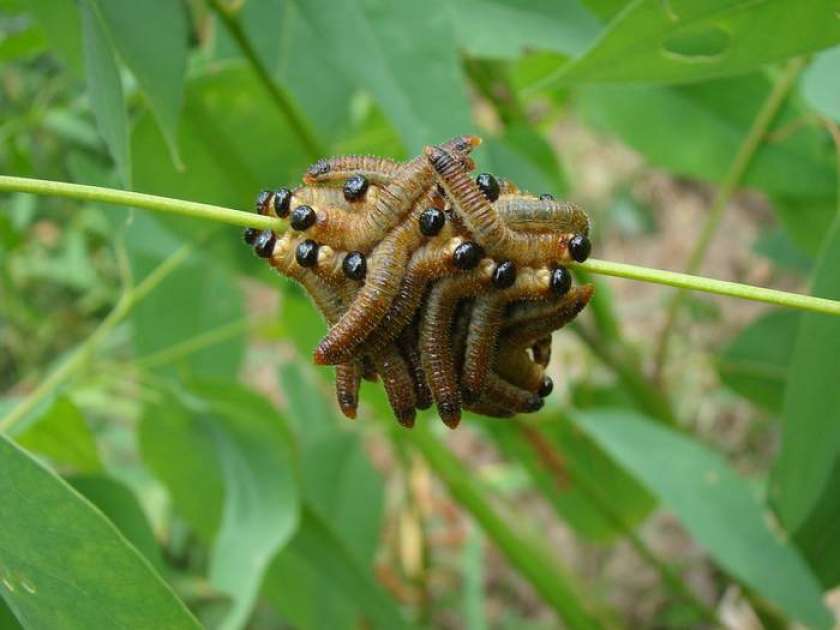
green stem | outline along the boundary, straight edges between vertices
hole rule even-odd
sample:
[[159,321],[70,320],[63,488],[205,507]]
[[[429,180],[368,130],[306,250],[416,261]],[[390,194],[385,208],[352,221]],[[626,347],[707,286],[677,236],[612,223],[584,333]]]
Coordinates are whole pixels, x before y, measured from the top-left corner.
[[85,185],[0,175],[0,192],[21,192],[49,196],[58,196],[83,201],[98,202],[138,208],[208,220],[234,225],[284,231],[285,223],[277,219],[248,212],[239,211],[217,206],[128,191]]
[[209,5],[217,15],[229,34],[235,41],[275,103],[304,147],[310,159],[314,161],[324,156],[325,152],[316,136],[287,93],[281,90],[261,60],[233,12],[226,9],[219,0],[208,0]]
[[[701,267],[712,241],[720,226],[726,207],[747,170],[767,133],[769,128],[785,101],[794,83],[805,63],[804,58],[796,58],[789,62],[758,112],[725,177],[719,188],[702,230],[689,256],[685,269],[686,274],[695,274]],[[656,375],[660,374],[667,357],[669,341],[675,325],[676,319],[685,297],[685,291],[679,291],[671,300],[667,310],[665,323],[659,338],[655,355]]]
[[687,290],[699,291],[802,310],[833,315],[840,315],[840,301],[764,288],[738,283],[714,279],[682,273],[636,266],[622,263],[590,259],[580,266],[593,273],[665,285]]
[[182,246],[160,264],[137,285],[123,293],[113,309],[86,340],[57,368],[46,377],[31,393],[0,420],[0,433],[7,433],[70,378],[86,365],[99,346],[111,332],[132,310],[151,291],[156,287],[189,256],[192,250],[192,245],[188,244]]
[[472,473],[425,427],[419,426],[411,431],[400,430],[395,434],[399,440],[412,444],[421,454],[430,467],[444,483],[452,495],[476,520],[488,536],[564,621],[571,628],[597,628],[609,623],[595,604],[589,601],[585,589],[576,583],[571,575],[561,569],[559,564],[543,546],[513,530],[494,509],[474,479]]
[[[222,207],[127,191],[44,180],[4,176],[0,176],[0,192],[21,192],[128,206],[182,215],[235,225],[274,230],[279,233],[285,230],[286,224],[281,220]],[[742,284],[620,263],[591,259],[583,263],[572,263],[577,267],[592,273],[626,278],[773,304],[803,310],[840,315],[840,302],[811,296],[789,293]]]

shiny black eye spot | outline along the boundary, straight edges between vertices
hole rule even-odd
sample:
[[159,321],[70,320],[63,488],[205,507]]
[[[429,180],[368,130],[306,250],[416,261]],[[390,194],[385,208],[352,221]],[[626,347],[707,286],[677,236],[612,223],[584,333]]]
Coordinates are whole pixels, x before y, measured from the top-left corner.
[[273,206],[276,215],[281,218],[285,218],[289,213],[289,208],[292,192],[287,188],[280,188],[274,192]]
[[483,249],[475,242],[467,241],[457,246],[453,254],[453,262],[456,267],[463,270],[469,270],[475,268],[478,264],[483,256]]
[[525,410],[526,413],[532,413],[538,411],[543,408],[544,404],[544,399],[537,395],[535,395],[526,403]]
[[342,268],[343,272],[348,278],[359,281],[365,278],[366,272],[366,258],[361,252],[353,251],[346,255],[342,263]]
[[549,396],[552,392],[554,388],[553,380],[549,376],[544,376],[542,383],[538,391],[538,395],[542,398]]
[[343,187],[343,193],[346,200],[351,201],[357,200],[363,197],[368,190],[369,184],[368,179],[361,175],[353,175],[346,180]]
[[578,262],[584,262],[589,257],[591,250],[591,243],[587,236],[581,234],[577,234],[572,237],[569,242],[569,251],[573,259]]
[[517,272],[515,264],[511,261],[505,261],[498,264],[493,271],[492,280],[493,285],[499,289],[506,289],[513,285],[516,279]]
[[258,229],[251,227],[244,229],[243,236],[244,242],[249,245],[254,245],[256,239],[260,232]]
[[255,202],[255,208],[257,213],[261,214],[265,214],[266,209],[266,205],[272,195],[271,191],[267,190],[262,190],[258,195]]
[[257,235],[253,243],[254,250],[257,255],[263,258],[268,258],[272,256],[276,239],[275,234],[270,230],[263,230]]
[[566,267],[559,266],[552,271],[550,281],[550,286],[553,292],[559,295],[564,295],[571,289],[572,283],[572,279],[571,274]]
[[300,231],[306,230],[314,224],[316,219],[316,214],[313,208],[309,206],[303,205],[295,208],[291,213],[290,224],[293,229]]
[[544,193],[539,196],[539,200],[554,200],[555,198],[552,194],[548,193]]
[[295,253],[295,257],[298,264],[303,267],[310,267],[315,266],[317,262],[319,245],[314,240],[308,239],[298,244]]
[[445,222],[445,215],[443,211],[437,208],[429,207],[419,216],[419,228],[421,233],[426,236],[434,236],[438,234],[444,226]]
[[476,182],[478,186],[490,202],[495,202],[498,198],[500,194],[500,186],[498,181],[491,173],[480,173],[476,178]]

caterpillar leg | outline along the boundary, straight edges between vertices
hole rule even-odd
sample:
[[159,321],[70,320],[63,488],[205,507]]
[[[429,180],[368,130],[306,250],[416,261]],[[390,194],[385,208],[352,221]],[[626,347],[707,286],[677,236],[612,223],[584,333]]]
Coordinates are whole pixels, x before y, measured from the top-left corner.
[[404,329],[398,338],[396,343],[411,372],[415,390],[416,406],[419,409],[427,409],[432,405],[433,401],[431,391],[428,384],[422,364],[421,357],[417,346],[419,334],[415,325],[410,325]]
[[416,414],[416,402],[414,384],[409,367],[394,345],[387,347],[378,357],[371,357],[382,379],[390,405],[399,423],[408,428],[414,426]]
[[335,372],[336,397],[340,409],[343,415],[351,419],[355,419],[359,400],[358,397],[361,378],[361,366],[356,362],[336,366]]

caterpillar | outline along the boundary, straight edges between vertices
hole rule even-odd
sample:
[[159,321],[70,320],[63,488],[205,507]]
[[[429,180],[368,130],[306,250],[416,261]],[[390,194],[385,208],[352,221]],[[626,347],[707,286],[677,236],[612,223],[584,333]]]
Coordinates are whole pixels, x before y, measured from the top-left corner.
[[361,378],[381,379],[396,420],[408,428],[414,425],[417,410],[434,406],[446,426],[457,427],[464,409],[495,418],[539,410],[554,386],[545,372],[550,357],[551,333],[573,320],[592,298],[592,285],[574,286],[567,263],[586,260],[591,250],[589,217],[580,207],[545,194],[536,196],[488,173],[469,175],[476,168],[469,154],[482,143],[477,136],[461,136],[428,148],[407,163],[373,156],[349,155],[320,160],[306,170],[301,187],[261,191],[256,200],[256,212],[285,220],[289,225],[284,234],[246,229],[245,242],[280,273],[301,283],[328,324],[328,331],[313,352],[314,363],[336,366],[336,400],[344,416],[355,418]]

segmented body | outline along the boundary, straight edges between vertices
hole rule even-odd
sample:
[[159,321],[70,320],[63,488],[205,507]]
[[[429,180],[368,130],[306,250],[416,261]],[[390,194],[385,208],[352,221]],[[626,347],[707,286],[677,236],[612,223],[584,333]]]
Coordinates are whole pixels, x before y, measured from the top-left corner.
[[424,154],[406,163],[368,156],[343,156],[319,161],[306,172],[301,188],[262,192],[257,201],[257,211],[289,220],[290,230],[280,238],[270,232],[246,231],[246,240],[279,271],[303,284],[330,328],[314,352],[315,363],[336,365],[336,394],[342,413],[355,417],[360,379],[374,371],[382,380],[397,419],[406,426],[414,425],[415,410],[434,404],[447,426],[457,426],[463,408],[499,418],[539,409],[553,386],[544,372],[550,355],[551,333],[573,319],[590,301],[592,286],[573,287],[564,263],[585,258],[589,252],[589,218],[578,206],[543,195],[538,197],[485,173],[474,179],[469,174],[474,167],[469,155],[481,140],[465,135],[438,146],[427,147]]

